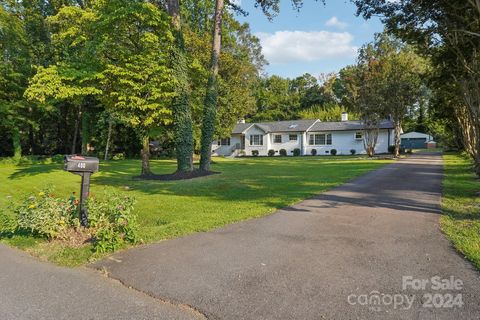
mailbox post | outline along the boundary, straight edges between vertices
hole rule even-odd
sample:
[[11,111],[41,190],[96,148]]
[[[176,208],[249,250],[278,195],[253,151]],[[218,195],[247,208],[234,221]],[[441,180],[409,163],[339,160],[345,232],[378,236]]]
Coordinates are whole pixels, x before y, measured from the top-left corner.
[[80,224],[84,227],[88,227],[88,211],[85,205],[85,202],[88,197],[89,193],[90,181],[90,176],[94,173],[98,171],[99,167],[99,159],[94,157],[86,157],[74,155],[66,155],[64,158],[64,170],[82,176],[80,199]]

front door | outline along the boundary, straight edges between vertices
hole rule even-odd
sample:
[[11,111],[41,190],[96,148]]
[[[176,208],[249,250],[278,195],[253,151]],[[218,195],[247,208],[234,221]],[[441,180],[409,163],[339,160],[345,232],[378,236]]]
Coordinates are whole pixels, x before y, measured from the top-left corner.
[[241,150],[244,150],[245,148],[245,135],[242,135],[241,138]]

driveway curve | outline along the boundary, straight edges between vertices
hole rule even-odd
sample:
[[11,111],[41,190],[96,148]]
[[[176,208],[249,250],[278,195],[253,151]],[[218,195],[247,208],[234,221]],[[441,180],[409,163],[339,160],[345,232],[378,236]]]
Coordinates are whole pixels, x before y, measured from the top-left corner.
[[107,269],[110,276],[130,286],[159,298],[189,305],[199,310],[210,319],[473,319],[480,319],[480,274],[453,249],[439,228],[442,170],[442,159],[439,153],[413,155],[365,175],[349,183],[268,216],[231,225],[209,232],[199,233],[122,252],[97,263],[91,267]]

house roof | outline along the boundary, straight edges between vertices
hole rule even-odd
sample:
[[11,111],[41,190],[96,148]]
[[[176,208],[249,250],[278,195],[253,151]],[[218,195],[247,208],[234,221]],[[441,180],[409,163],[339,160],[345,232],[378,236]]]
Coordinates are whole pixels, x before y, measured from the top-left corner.
[[308,130],[313,124],[319,120],[316,119],[312,120],[294,120],[286,121],[270,122],[248,123],[238,123],[234,128],[232,134],[238,134],[242,133],[247,129],[253,125],[258,127],[267,133],[270,132],[302,132]]
[[253,125],[252,123],[237,123],[234,128],[232,132],[234,134],[240,134],[247,129]]
[[416,132],[409,132],[404,134],[403,135],[402,133],[401,138],[427,138],[425,139],[430,140],[433,138],[429,135],[424,133]]
[[[354,120],[356,121],[351,121],[329,122],[318,122],[308,131],[342,131],[359,130],[363,130],[364,128],[362,121]],[[388,120],[384,120],[379,123],[379,129],[393,129],[394,125],[392,121]]]
[[[296,120],[272,122],[246,123],[237,123],[232,132],[234,134],[240,134],[254,125],[258,127],[267,133],[272,132],[295,132],[316,131],[332,131],[355,130],[361,130],[364,128],[361,121],[351,121],[329,122],[322,122],[317,119],[311,120]],[[380,123],[380,129],[393,129],[394,127],[393,122],[389,120],[385,120]]]

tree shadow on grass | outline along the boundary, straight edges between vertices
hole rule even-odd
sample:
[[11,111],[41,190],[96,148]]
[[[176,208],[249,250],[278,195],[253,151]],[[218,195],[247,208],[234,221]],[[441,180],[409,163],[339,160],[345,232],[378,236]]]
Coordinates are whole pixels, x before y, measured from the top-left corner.
[[36,164],[34,165],[30,165],[23,167],[17,167],[15,172],[9,175],[8,179],[16,179],[29,176],[34,176],[36,175],[49,173],[54,171],[58,171],[62,169],[62,165],[58,164]]

